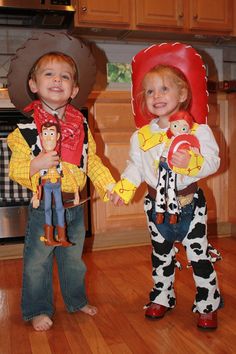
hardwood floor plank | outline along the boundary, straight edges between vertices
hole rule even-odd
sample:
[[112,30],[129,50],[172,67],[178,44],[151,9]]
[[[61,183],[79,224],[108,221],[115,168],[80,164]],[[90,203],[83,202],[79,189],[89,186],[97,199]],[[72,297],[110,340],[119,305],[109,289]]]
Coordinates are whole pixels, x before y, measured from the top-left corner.
[[52,354],[48,341],[47,334],[46,332],[38,332],[32,331],[29,335],[30,343],[32,351],[32,354]]
[[[92,351],[91,351],[87,341],[79,327],[77,322],[78,321],[74,318],[81,315],[76,313],[74,314],[65,313],[65,311],[60,311],[59,315],[57,320],[61,322],[62,324],[62,330],[65,334],[71,353],[82,354],[86,353],[87,354],[92,354]],[[63,354],[67,354],[67,351],[66,353]]]
[[[139,335],[137,331],[127,319],[124,314],[126,311],[130,313],[129,307],[123,307],[125,306],[119,307],[115,306],[109,303],[104,304],[100,306],[103,318],[105,318],[108,322],[112,332],[112,337],[117,336],[119,339],[120,343],[118,343],[118,347],[122,343],[127,346],[132,353],[139,354],[151,354],[150,349],[146,343]],[[105,330],[103,331],[103,335],[107,338]],[[98,324],[100,328],[100,323],[98,323]],[[114,344],[111,345],[114,347]],[[111,336],[110,339],[111,341]]]
[[85,338],[86,338],[91,351],[95,354],[110,354],[112,353],[109,348],[109,347],[106,342],[100,331],[100,329],[96,326],[95,319],[94,319],[87,315],[82,314],[82,316],[86,317],[81,322],[81,317],[80,320],[76,317],[77,322]]
[[148,320],[144,316],[143,305],[148,302],[148,295],[152,286],[151,271],[150,246],[133,247],[84,253],[84,260],[88,269],[86,284],[90,303],[98,307],[98,315],[91,317],[81,312],[73,314],[67,313],[61,296],[56,266],[54,274],[54,284],[56,313],[53,319],[54,323],[52,329],[45,333],[39,333],[34,331],[30,323],[23,323],[20,307],[22,268],[22,259],[6,260],[0,261],[0,354],[128,354],[186,354],[190,353],[203,354],[232,354],[236,352],[236,283],[235,279],[236,267],[236,237],[211,239],[212,244],[221,251],[223,260],[215,264],[221,289],[225,304],[224,308],[218,311],[219,325],[217,331],[204,331],[197,328],[197,314],[193,314],[191,309],[195,294],[191,268],[186,268],[187,264],[186,256],[182,246],[178,244],[179,252],[178,257],[183,267],[182,271],[176,270],[176,277],[175,288],[177,299],[177,306],[166,314],[163,319],[155,321]]

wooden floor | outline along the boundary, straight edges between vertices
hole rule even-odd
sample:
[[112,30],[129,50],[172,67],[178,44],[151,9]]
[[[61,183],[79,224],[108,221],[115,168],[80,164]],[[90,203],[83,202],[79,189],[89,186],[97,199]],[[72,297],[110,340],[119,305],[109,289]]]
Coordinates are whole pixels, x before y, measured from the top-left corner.
[[153,321],[144,318],[143,305],[148,302],[148,294],[152,285],[150,257],[150,246],[143,246],[130,248],[84,253],[84,259],[88,268],[87,285],[90,302],[98,307],[99,311],[96,317],[90,317],[82,313],[68,314],[65,310],[59,290],[58,279],[55,275],[55,297],[56,311],[53,328],[49,332],[40,333],[33,330],[30,324],[26,324],[21,320],[20,305],[22,259],[0,261],[0,354],[75,354],[106,353],[122,354],[195,353],[199,354],[204,353],[225,354],[236,353],[236,237],[210,240],[221,252],[224,259],[215,265],[225,303],[225,307],[219,311],[219,327],[217,331],[204,331],[196,328],[196,315],[191,312],[192,301],[194,296],[194,290],[191,269],[187,269],[184,251],[180,245],[179,258],[184,266],[182,271],[177,270],[176,279],[177,307],[167,313],[163,320]]

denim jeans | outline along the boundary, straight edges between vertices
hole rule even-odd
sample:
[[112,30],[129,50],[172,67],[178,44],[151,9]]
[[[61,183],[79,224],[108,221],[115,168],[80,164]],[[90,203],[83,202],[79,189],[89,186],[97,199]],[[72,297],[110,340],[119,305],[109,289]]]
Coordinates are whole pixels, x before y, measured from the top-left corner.
[[153,205],[152,212],[153,220],[155,223],[158,230],[166,240],[172,243],[176,241],[183,241],[183,240],[187,234],[193,216],[194,208],[194,202],[191,203],[182,208],[181,211],[178,222],[175,224],[171,224],[169,223],[169,219],[170,215],[166,211],[164,214],[164,222],[161,224],[156,224],[156,218],[155,201],[152,201]]
[[[66,307],[69,312],[75,312],[87,304],[87,299],[85,291],[85,277],[86,267],[81,257],[83,249],[85,235],[83,206],[77,206],[66,210],[65,216],[67,227],[67,234],[69,239],[74,245],[70,247],[57,246],[57,247],[46,246],[40,239],[44,232],[45,216],[44,203],[41,202],[40,206],[37,210],[29,206],[29,216],[25,239],[24,252],[23,282],[21,306],[24,320],[29,320],[38,315],[45,314],[50,317],[54,314],[53,295],[53,260],[56,259],[58,268],[60,286],[64,302]],[[53,222],[55,226],[57,219],[55,210],[53,207]]]
[[61,183],[59,182],[55,183],[47,182],[44,185],[44,191],[45,211],[45,224],[50,225],[52,225],[52,194],[53,194],[55,202],[55,206],[57,218],[57,223],[60,227],[64,227],[65,223],[64,216],[64,209],[62,201],[61,188]]

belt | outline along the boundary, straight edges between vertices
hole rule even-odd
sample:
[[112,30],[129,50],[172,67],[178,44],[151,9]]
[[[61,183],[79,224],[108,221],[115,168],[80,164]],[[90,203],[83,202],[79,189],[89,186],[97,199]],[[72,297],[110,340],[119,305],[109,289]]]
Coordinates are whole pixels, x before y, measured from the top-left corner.
[[[197,183],[195,182],[189,185],[185,188],[182,190],[177,191],[177,196],[181,197],[186,196],[190,194],[194,194],[197,191],[198,187]],[[148,191],[148,193],[152,199],[156,199],[156,189],[155,189],[149,185],[147,185]]]
[[[62,199],[64,208],[69,208],[75,206],[74,203],[74,197],[75,197],[74,193],[70,193],[62,192]],[[54,197],[52,203],[54,204]]]
[[61,179],[59,178],[42,178],[41,180],[41,184],[44,185],[47,183],[54,183],[52,184],[60,182]]

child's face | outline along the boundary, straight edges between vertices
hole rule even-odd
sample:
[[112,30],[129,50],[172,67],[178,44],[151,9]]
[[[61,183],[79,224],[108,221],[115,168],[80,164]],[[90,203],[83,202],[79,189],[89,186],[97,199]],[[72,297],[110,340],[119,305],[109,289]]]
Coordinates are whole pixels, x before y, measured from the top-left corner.
[[170,129],[171,131],[174,136],[177,136],[181,134],[185,134],[189,132],[189,125],[185,120],[181,119],[179,120],[175,120],[177,121],[170,122]]
[[161,119],[164,118],[169,118],[170,115],[178,111],[181,104],[183,102],[187,99],[187,90],[183,88],[182,90],[174,81],[170,75],[166,75],[164,76],[157,73],[148,73],[145,78],[143,85],[145,93],[145,101],[148,111]]
[[67,103],[69,98],[73,98],[78,94],[79,88],[74,84],[73,75],[73,71],[71,67],[68,63],[63,61],[53,60],[45,61],[40,65],[35,73],[35,79],[30,79],[29,84],[30,88],[33,93],[37,93],[38,97],[48,104],[51,108],[55,109]]

